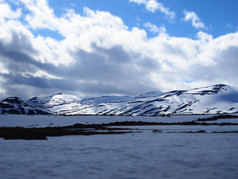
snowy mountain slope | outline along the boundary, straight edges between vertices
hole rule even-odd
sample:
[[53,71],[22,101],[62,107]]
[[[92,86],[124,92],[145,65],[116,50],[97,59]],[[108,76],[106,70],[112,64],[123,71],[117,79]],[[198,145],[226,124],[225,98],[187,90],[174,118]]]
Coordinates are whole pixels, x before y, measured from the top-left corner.
[[189,90],[181,90],[171,91],[163,94],[154,92],[147,93],[142,95],[131,97],[112,97],[108,100],[109,97],[105,97],[85,99],[80,101],[76,104],[72,106],[73,108],[64,111],[60,111],[67,115],[119,115],[146,116],[169,115],[194,114],[206,114],[229,113],[238,112],[238,92],[228,86],[220,84],[221,85],[217,85]]
[[76,96],[60,93],[47,97],[40,98],[38,97],[34,97],[28,100],[27,103],[34,106],[46,109],[50,111],[55,114],[61,114],[74,109],[74,106],[78,107],[81,106],[81,105],[79,101],[81,100]]
[[63,94],[64,93],[60,93],[47,97],[42,98],[36,97],[34,97],[28,100],[27,102],[30,104],[41,107],[46,107],[48,108],[60,105],[68,104],[73,103],[79,101],[79,98],[75,96],[71,95]]
[[106,96],[82,99],[75,96],[63,94],[58,94],[43,98],[34,97],[25,102],[28,106],[32,106],[36,108],[44,109],[53,113],[53,114],[70,115],[118,115],[141,116],[175,115],[194,114],[208,114],[231,113],[238,112],[238,91],[231,87],[223,84],[216,85],[188,90],[177,90],[164,93],[154,91],[136,96]]
[[27,114],[31,115],[36,114],[40,114],[44,115],[51,114],[51,112],[45,109],[31,105],[25,102],[21,99],[17,97],[9,97],[1,101],[0,102],[0,114]]

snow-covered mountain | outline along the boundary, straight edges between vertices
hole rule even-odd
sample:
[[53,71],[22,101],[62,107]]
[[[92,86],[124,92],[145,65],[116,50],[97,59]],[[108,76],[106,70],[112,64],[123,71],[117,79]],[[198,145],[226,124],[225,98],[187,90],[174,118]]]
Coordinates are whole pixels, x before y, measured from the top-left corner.
[[37,107],[46,109],[52,112],[52,114],[68,114],[68,112],[73,110],[74,108],[78,108],[83,105],[81,105],[81,99],[76,96],[60,93],[47,97],[41,98],[37,97],[33,97],[26,102],[30,105]]
[[[53,114],[68,115],[119,115],[142,116],[174,115],[195,114],[207,114],[230,113],[238,112],[238,91],[231,87],[222,84],[188,90],[179,90],[163,93],[154,91],[136,96],[106,96],[82,99],[72,95],[62,94],[62,93],[43,98],[34,97],[25,102],[21,101],[21,109],[19,106],[15,105],[20,110],[23,108],[26,112],[30,107],[36,110],[48,111]],[[6,99],[0,102],[2,110],[3,111]],[[6,111],[1,113],[7,113]]]
[[46,109],[41,108],[27,103],[28,102],[25,102],[21,99],[17,97],[9,97],[1,101],[0,102],[0,114],[26,114],[30,115],[39,114],[43,115],[52,114],[51,112]]

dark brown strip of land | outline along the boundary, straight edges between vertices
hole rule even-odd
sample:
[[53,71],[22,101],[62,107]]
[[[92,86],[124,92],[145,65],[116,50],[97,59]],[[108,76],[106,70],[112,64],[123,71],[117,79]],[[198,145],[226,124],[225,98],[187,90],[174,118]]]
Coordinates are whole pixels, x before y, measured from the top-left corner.
[[238,125],[238,123],[222,122],[224,123],[212,123],[198,122],[194,121],[184,122],[169,122],[171,123],[163,122],[152,122],[136,121],[125,121],[123,122],[114,122],[106,124],[102,124],[102,125],[109,126],[138,126],[155,125],[189,125],[187,126],[192,125],[200,125],[204,126],[215,125],[221,126],[228,125]]
[[229,119],[234,118],[232,119],[237,118],[238,120],[238,116],[234,115],[217,115],[219,116],[215,116],[206,118],[200,118],[202,119],[198,118],[197,121],[215,121],[219,119]]
[[[206,126],[211,125],[217,125],[221,126],[228,125],[238,125],[238,123],[210,123],[190,121],[191,122],[174,122],[170,123],[156,122],[133,121],[132,121],[125,121],[121,122],[115,122],[104,124],[105,123],[99,124],[75,124],[70,126],[58,127],[33,128],[15,127],[0,127],[0,138],[9,139],[16,139],[35,140],[40,139],[38,140],[47,139],[47,137],[57,136],[76,135],[83,135],[116,134],[120,134],[140,132],[139,129],[137,129],[117,127],[115,126],[146,126],[161,125],[165,126],[172,125],[187,125],[191,126],[198,125]],[[204,131],[199,131],[196,133],[201,133]],[[183,132],[186,133],[195,133],[193,132]]]
[[238,133],[238,131],[219,131],[207,132],[203,130],[198,130],[200,131],[177,131],[165,132],[168,133],[218,133],[216,134],[225,133]]
[[47,137],[63,136],[70,135],[97,135],[102,134],[100,135],[111,134],[119,134],[132,133],[134,132],[125,128],[107,128],[103,126],[95,125],[89,125],[75,124],[77,125],[62,127],[55,127],[37,128],[33,128],[13,127],[0,127],[0,138],[9,139],[15,139],[36,140],[40,140],[47,139]]

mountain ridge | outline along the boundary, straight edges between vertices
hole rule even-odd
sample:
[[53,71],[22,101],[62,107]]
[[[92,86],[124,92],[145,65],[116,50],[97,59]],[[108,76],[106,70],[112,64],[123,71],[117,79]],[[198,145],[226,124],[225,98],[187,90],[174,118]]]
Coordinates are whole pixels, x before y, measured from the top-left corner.
[[34,97],[28,100],[24,101],[17,97],[11,97],[5,99],[0,102],[0,114],[41,114],[64,115],[109,115],[144,116],[178,115],[208,114],[234,113],[238,111],[238,91],[227,85],[221,84],[187,90],[175,90],[163,93],[155,91],[135,96],[104,96],[92,98],[80,98],[76,96],[60,93],[46,97],[41,98],[37,97]]

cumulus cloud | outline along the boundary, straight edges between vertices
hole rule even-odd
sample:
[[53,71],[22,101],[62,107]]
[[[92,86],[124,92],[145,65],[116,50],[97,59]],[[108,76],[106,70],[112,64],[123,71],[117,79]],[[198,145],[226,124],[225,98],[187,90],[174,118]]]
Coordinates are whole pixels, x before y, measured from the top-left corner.
[[[211,35],[201,31],[197,33],[196,39],[177,37],[172,37],[166,33],[165,27],[158,27],[150,23],[145,24],[146,27],[158,34],[155,38],[148,38],[145,30],[136,27],[129,29],[124,23],[121,18],[113,15],[108,12],[99,11],[95,11],[85,8],[83,14],[76,13],[73,9],[66,10],[62,15],[57,17],[53,11],[45,0],[21,0],[21,5],[19,5],[19,10],[13,11],[9,4],[1,3],[0,6],[8,6],[10,11],[21,14],[12,17],[6,16],[2,17],[0,32],[0,96],[4,97],[12,95],[16,95],[27,98],[37,95],[45,96],[54,93],[61,92],[70,93],[83,96],[93,96],[113,94],[129,95],[142,93],[153,90],[168,90],[195,87],[217,83],[224,83],[236,85],[238,73],[236,69],[238,65],[237,58],[238,46],[237,42],[238,38],[238,33],[234,33],[214,38]],[[59,40],[48,36],[34,35],[31,29],[38,30],[43,28],[58,33],[63,37]],[[22,14],[20,8],[27,8],[28,14]],[[43,17],[42,14],[49,14]],[[19,20],[20,15],[23,20]],[[40,6],[38,3],[44,3]],[[192,83],[185,83],[189,81]]]
[[201,20],[196,13],[191,11],[186,11],[185,9],[184,14],[185,16],[183,20],[187,22],[191,21],[192,22],[192,26],[196,28],[197,29],[204,29],[206,28],[205,25]]
[[21,15],[21,9],[17,9],[16,11],[13,11],[9,5],[2,0],[1,2],[0,0],[0,23],[2,23],[6,20],[4,19],[16,19],[20,17]]
[[49,7],[47,1],[45,0],[39,1],[41,0],[20,0],[20,2],[24,4],[26,8],[31,12],[25,16],[25,19],[31,27],[31,28],[35,29],[42,28],[46,28],[52,30],[56,30],[59,22],[57,18],[56,18],[52,9],[50,8]]
[[157,11],[161,12],[162,13],[167,17],[173,19],[176,17],[176,13],[174,11],[170,11],[170,9],[166,7],[161,3],[160,3],[156,0],[129,0],[129,2],[138,3],[136,4],[141,4],[145,5],[146,10],[147,10],[153,13]]
[[143,25],[150,31],[156,34],[161,34],[166,33],[166,31],[165,26],[163,26],[159,27],[154,24],[153,24],[149,22],[148,22]]

